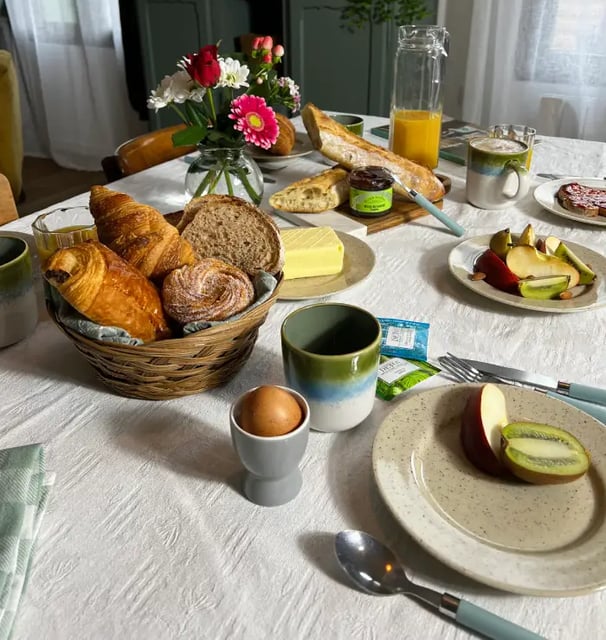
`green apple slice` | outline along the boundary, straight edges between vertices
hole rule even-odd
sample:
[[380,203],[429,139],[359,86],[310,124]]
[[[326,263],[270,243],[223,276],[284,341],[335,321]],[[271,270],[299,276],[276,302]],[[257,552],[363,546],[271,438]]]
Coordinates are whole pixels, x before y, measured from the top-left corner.
[[518,288],[520,295],[526,298],[535,299],[551,299],[558,298],[560,294],[568,289],[570,280],[570,276],[566,275],[555,275],[536,278],[530,278],[518,281]]
[[586,473],[590,465],[590,456],[578,439],[565,430],[544,424],[528,422],[515,422],[507,425],[502,429],[502,460],[506,467],[518,478],[533,484],[556,484],[574,481]]

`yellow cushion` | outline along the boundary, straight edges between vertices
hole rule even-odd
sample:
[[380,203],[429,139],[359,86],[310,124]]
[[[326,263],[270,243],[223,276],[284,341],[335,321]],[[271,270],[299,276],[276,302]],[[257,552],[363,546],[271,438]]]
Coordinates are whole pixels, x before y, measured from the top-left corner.
[[0,172],[8,178],[15,200],[21,195],[22,183],[23,149],[22,126],[19,97],[19,88],[11,53],[0,49]]

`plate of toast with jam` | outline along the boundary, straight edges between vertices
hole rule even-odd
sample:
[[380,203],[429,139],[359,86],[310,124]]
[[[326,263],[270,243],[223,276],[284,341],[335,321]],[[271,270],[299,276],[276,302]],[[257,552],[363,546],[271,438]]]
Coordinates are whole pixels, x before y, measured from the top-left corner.
[[542,207],[559,216],[592,225],[606,227],[606,180],[598,178],[567,177],[543,183],[534,190],[534,198]]

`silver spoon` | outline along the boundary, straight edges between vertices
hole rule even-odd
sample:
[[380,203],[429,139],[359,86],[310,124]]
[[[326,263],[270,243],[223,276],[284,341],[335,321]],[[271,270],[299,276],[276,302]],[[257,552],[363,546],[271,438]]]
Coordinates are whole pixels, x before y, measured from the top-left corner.
[[441,593],[415,584],[409,580],[403,568],[392,551],[368,533],[352,530],[338,532],[335,539],[335,549],[338,562],[355,584],[365,592],[376,595],[393,595],[398,594],[411,595],[434,607],[443,614],[466,627],[496,640],[545,640],[540,636],[534,633],[483,609],[467,601],[446,593]]

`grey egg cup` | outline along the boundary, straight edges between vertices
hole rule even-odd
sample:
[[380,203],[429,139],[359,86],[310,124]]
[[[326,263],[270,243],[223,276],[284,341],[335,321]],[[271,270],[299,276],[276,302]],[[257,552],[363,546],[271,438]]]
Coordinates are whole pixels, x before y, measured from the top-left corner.
[[302,488],[302,475],[298,466],[305,452],[309,435],[309,407],[302,395],[287,387],[279,387],[292,395],[296,399],[304,414],[303,422],[294,430],[284,435],[271,437],[257,436],[243,430],[238,423],[240,409],[244,398],[256,389],[251,389],[241,396],[234,402],[230,411],[230,427],[233,447],[245,469],[242,481],[243,494],[252,502],[262,506],[278,506],[286,503],[295,498]]

